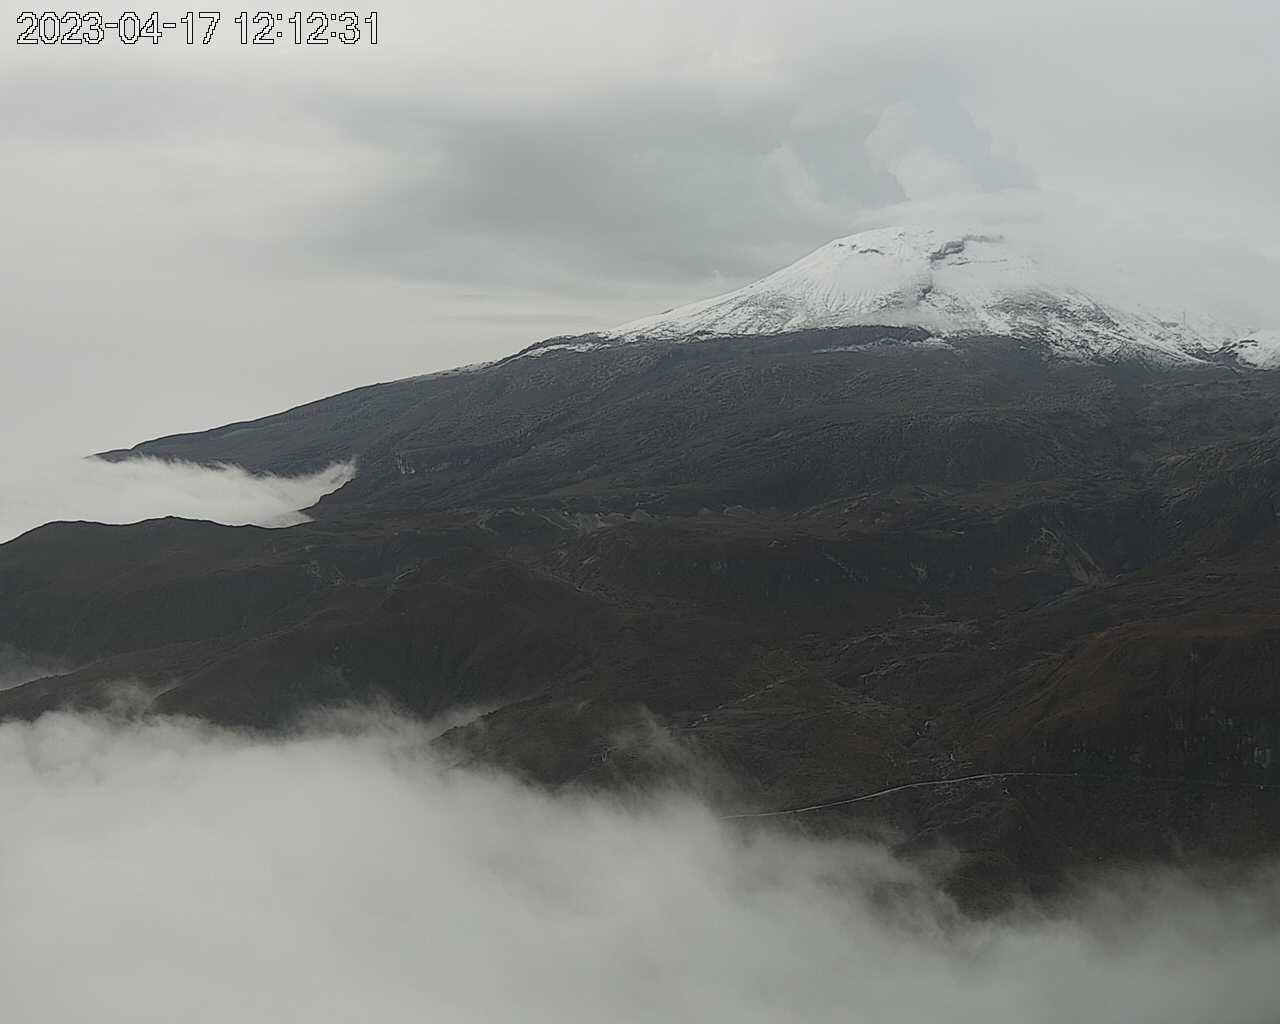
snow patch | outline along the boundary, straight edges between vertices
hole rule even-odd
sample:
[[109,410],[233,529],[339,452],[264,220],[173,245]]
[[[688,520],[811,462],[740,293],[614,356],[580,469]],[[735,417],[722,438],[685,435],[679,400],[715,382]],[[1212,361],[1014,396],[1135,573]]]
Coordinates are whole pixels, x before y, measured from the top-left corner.
[[568,342],[543,345],[533,348],[522,353],[522,357],[540,357],[552,352],[563,351],[582,353],[606,347],[602,342],[584,342]]
[[1223,351],[1234,356],[1239,363],[1258,369],[1270,370],[1280,368],[1280,329],[1254,331],[1246,337],[1223,347]]
[[1240,335],[1211,321],[1164,317],[1152,311],[1118,309],[1055,277],[1000,235],[926,227],[899,227],[873,230],[835,240],[793,264],[744,288],[628,323],[600,336],[617,344],[648,339],[678,340],[782,333],[807,329],[869,325],[925,328],[936,338],[999,336],[1040,340],[1056,357],[1082,361],[1108,361],[1133,358],[1162,365],[1199,364]]

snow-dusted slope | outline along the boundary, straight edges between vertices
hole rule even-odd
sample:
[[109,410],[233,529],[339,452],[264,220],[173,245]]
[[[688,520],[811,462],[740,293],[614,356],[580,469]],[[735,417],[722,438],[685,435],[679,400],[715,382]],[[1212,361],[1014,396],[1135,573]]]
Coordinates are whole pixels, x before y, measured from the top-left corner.
[[1242,339],[1225,345],[1222,350],[1233,355],[1238,362],[1255,368],[1271,370],[1280,368],[1280,329],[1254,331]]
[[920,227],[877,229],[833,241],[784,269],[736,291],[622,325],[603,336],[615,342],[646,338],[666,340],[781,333],[801,329],[858,325],[919,326],[940,337],[996,335],[1040,340],[1058,357],[1081,360],[1132,358],[1164,363],[1196,363],[1240,335],[1211,324],[1189,325],[1146,312],[1113,308],[1052,276],[1000,236]]

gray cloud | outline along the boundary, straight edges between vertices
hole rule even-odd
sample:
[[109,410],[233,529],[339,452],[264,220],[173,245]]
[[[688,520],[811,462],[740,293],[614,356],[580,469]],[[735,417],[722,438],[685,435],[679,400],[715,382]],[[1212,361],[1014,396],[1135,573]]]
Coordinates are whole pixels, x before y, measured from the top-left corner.
[[733,830],[697,803],[676,795],[625,806],[602,798],[548,796],[498,776],[444,770],[426,750],[432,730],[388,719],[345,720],[274,742],[177,721],[127,722],[56,714],[0,731],[0,1010],[7,1019],[47,1022],[258,1021],[699,1021],[950,1021],[989,1024],[1066,1021],[1256,1024],[1272,1019],[1280,988],[1280,885],[1274,871],[1214,893],[1174,874],[1129,872],[1099,879],[1056,916],[1020,913],[987,924],[964,921],[918,872],[873,847]]
[[0,115],[10,145],[49,144],[79,148],[104,145],[137,147],[172,142],[191,132],[223,130],[252,105],[249,95],[220,91],[215,83],[191,79],[179,79],[159,68],[125,67],[108,70],[94,66],[82,69],[73,66],[54,73],[39,74],[31,67],[9,72],[23,87],[0,91]]
[[1007,158],[994,154],[990,135],[978,129],[967,112],[953,102],[939,98],[922,105],[907,100],[885,107],[867,140],[868,149],[896,178],[906,198],[916,200],[1027,187],[1032,183],[1026,170]]
[[876,120],[869,111],[837,110],[823,120],[797,126],[795,104],[775,97],[726,112],[706,90],[668,88],[634,93],[622,87],[535,118],[511,108],[442,107],[425,98],[413,107],[398,101],[329,106],[347,133],[384,154],[389,179],[355,198],[352,206],[328,226],[323,249],[333,261],[367,262],[376,268],[433,280],[527,285],[534,283],[576,290],[609,280],[684,281],[760,274],[774,268],[784,253],[819,242],[857,210],[903,199],[896,182],[867,152],[866,139]]

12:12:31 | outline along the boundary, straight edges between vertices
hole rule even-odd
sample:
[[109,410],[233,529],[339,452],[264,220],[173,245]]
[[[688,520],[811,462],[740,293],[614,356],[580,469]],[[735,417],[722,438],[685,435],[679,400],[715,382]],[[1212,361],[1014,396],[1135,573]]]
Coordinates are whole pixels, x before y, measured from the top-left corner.
[[240,43],[248,44],[272,45],[285,38],[284,25],[290,25],[292,42],[296,44],[324,45],[333,41],[352,46],[365,38],[372,46],[378,42],[378,12],[371,12],[362,18],[354,12],[328,13],[321,11],[294,11],[287,16],[282,13],[266,11],[249,12],[241,11],[234,19],[240,30]]

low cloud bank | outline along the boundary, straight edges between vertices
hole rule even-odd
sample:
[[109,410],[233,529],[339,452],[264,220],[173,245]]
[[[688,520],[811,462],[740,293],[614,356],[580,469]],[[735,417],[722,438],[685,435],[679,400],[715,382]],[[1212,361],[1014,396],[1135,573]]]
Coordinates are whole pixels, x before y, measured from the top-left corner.
[[497,775],[447,770],[427,751],[428,729],[390,719],[339,722],[275,742],[171,720],[139,724],[55,713],[33,723],[0,726],[0,1019],[46,1022],[321,1022],[806,1021],[980,1022],[1075,1021],[1245,1024],[1273,1020],[1280,991],[1280,874],[1262,874],[1247,887],[1212,894],[1171,873],[1114,876],[1059,919],[1023,917],[983,925],[964,921],[910,869],[873,847],[737,832],[696,802],[674,796],[639,805],[545,795]]
[[123,524],[164,516],[209,520],[227,525],[291,526],[308,520],[300,511],[345,484],[355,475],[351,463],[334,464],[314,474],[299,477],[255,476],[237,466],[224,465],[212,467],[145,457],[116,463],[91,458],[57,460],[33,466],[0,466],[0,544],[48,522],[65,520]]

